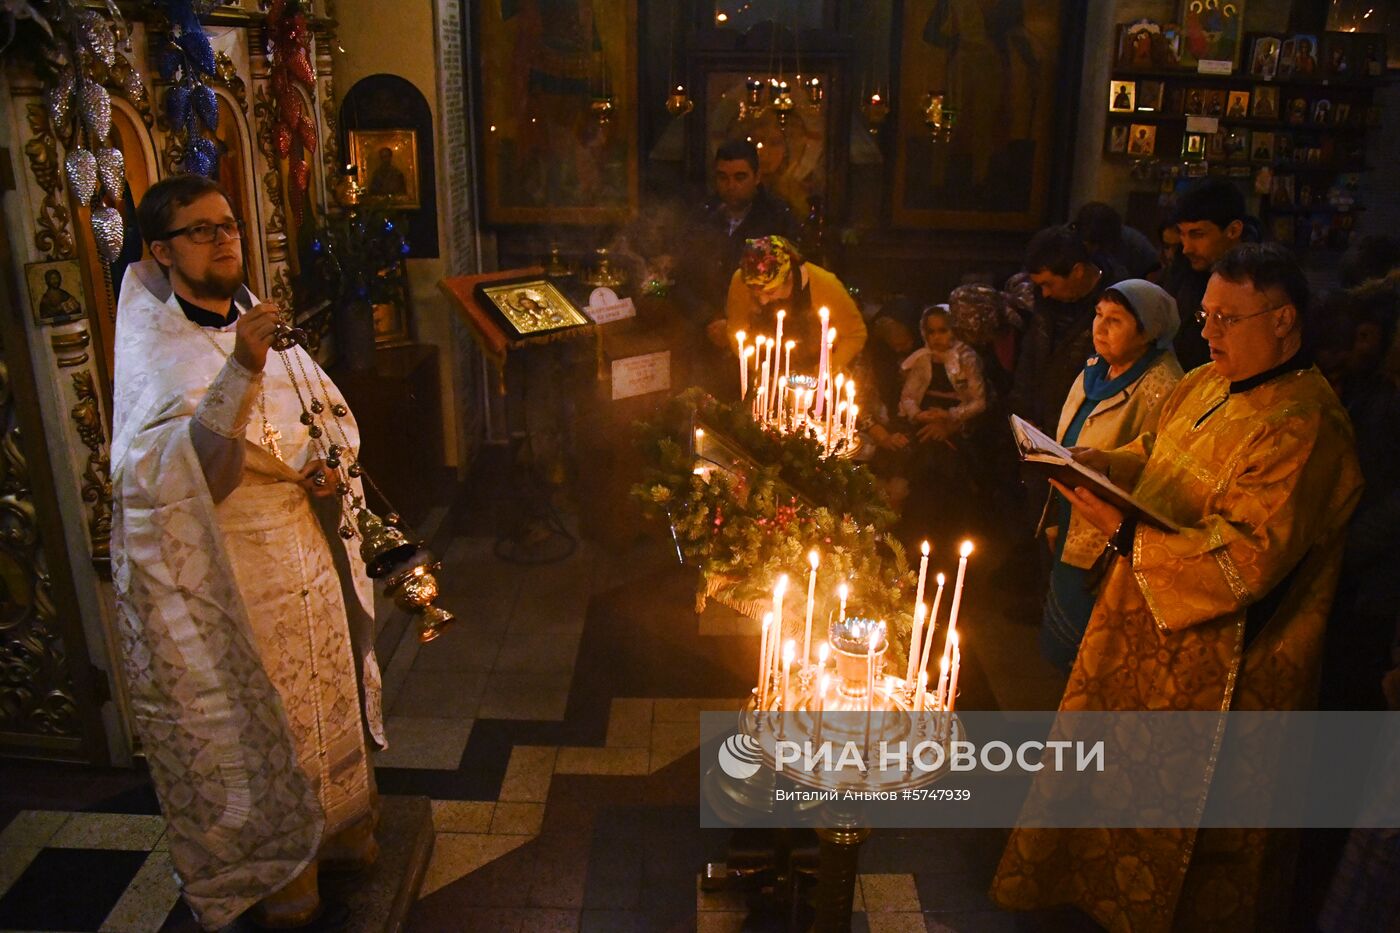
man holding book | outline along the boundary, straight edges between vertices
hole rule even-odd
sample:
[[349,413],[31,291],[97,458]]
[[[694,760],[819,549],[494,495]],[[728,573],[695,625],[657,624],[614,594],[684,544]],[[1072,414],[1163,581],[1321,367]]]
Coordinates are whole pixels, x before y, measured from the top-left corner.
[[[1081,453],[1082,460],[1178,527],[1167,531],[1082,488],[1055,483],[1078,513],[1106,536],[1117,555],[1092,613],[1060,710],[1285,710],[1314,704],[1324,628],[1339,569],[1343,529],[1359,497],[1361,482],[1349,420],[1338,400],[1307,356],[1301,341],[1309,289],[1293,255],[1277,244],[1243,244],[1214,266],[1200,314],[1212,362],[1186,375],[1162,408],[1157,430],[1113,451]],[[1286,908],[1290,900],[1270,884],[1286,884],[1292,871],[1265,871],[1289,864],[1281,836],[1260,831],[1187,828],[1149,830],[1016,830],[993,883],[993,897],[1013,910],[1074,903],[1110,929],[1167,930],[1175,919],[1188,926],[1217,929],[1281,929],[1269,912]],[[1130,859],[1135,866],[1130,883],[1119,884],[1119,869]],[[1197,788],[1203,805],[1211,786],[1207,770]]]

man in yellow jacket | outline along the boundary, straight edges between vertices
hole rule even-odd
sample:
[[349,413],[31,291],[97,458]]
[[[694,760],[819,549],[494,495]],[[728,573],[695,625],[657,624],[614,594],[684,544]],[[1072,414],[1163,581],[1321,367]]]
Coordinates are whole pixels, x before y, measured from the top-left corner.
[[758,334],[774,334],[777,310],[785,310],[784,338],[796,341],[792,361],[794,369],[815,374],[820,344],[820,307],[829,308],[828,325],[837,331],[830,362],[833,372],[848,371],[851,362],[864,346],[867,334],[863,317],[845,287],[833,273],[804,260],[795,245],[781,236],[768,236],[746,241],[739,270],[732,277],[727,298],[726,318],[713,321],[708,330],[712,340],[735,351],[737,333],[742,330],[751,338]]

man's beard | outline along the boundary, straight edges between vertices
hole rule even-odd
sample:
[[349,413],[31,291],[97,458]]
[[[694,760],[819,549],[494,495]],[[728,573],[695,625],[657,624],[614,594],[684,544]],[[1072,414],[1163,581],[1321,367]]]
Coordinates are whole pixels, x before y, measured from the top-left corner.
[[240,263],[227,273],[219,271],[218,267],[212,265],[200,279],[185,279],[192,293],[192,297],[200,299],[227,301],[232,299],[244,282],[244,271]]

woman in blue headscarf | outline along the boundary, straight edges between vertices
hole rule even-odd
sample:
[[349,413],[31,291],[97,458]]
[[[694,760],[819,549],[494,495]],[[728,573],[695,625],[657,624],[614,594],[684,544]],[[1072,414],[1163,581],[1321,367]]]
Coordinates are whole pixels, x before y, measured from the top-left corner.
[[[1155,430],[1162,406],[1183,373],[1171,346],[1180,323],[1175,299],[1158,286],[1141,278],[1121,281],[1105,291],[1097,305],[1093,329],[1094,355],[1071,387],[1059,419],[1058,438],[1065,447],[1116,448]],[[1055,556],[1042,622],[1041,645],[1045,657],[1066,672],[1071,669],[1094,604],[1097,586],[1107,565],[1107,538],[1071,510],[1070,504],[1057,493],[1051,493],[1042,521]]]

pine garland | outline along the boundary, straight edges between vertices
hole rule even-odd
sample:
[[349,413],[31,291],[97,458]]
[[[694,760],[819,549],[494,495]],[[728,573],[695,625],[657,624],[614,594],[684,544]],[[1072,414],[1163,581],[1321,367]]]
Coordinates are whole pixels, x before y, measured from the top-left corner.
[[[837,584],[844,579],[850,586],[847,614],[885,620],[890,627],[892,655],[903,655],[911,625],[913,575],[902,546],[887,530],[896,518],[867,468],[857,463],[823,457],[815,440],[766,431],[754,422],[743,405],[722,405],[698,389],[689,389],[673,400],[655,421],[639,424],[640,442],[648,459],[643,482],[633,487],[632,495],[647,516],[669,525],[687,562],[700,568],[699,595],[714,594],[728,604],[766,611],[777,576],[786,572],[791,580],[785,605],[785,638],[801,637],[809,571],[807,555],[814,547],[820,554],[812,643],[826,640],[827,623],[838,614]],[[695,462],[684,440],[695,424],[719,432],[743,448],[756,466],[742,479],[715,470],[708,480],[694,473]]]

